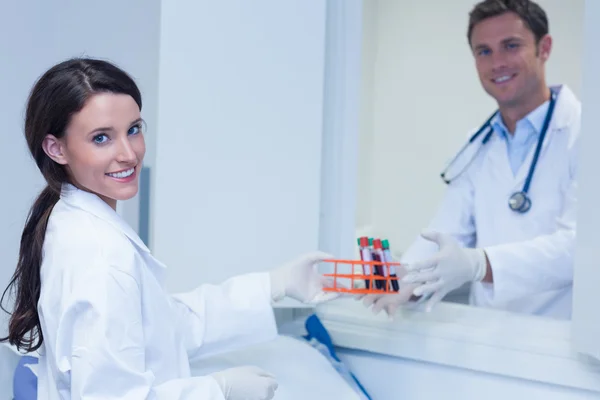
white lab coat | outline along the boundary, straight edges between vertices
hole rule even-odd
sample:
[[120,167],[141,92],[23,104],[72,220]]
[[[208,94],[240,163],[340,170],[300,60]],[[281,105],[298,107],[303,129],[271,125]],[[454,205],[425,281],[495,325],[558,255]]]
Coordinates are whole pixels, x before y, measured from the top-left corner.
[[[572,289],[576,220],[577,146],[580,127],[581,105],[571,90],[564,84],[557,99],[553,117],[546,135],[529,190],[532,206],[528,213],[520,214],[509,209],[508,200],[511,194],[522,189],[530,167],[535,147],[531,148],[519,171],[514,175],[510,166],[505,142],[495,133],[463,175],[449,185],[438,211],[429,225],[429,229],[450,233],[466,247],[485,248],[493,271],[493,283],[476,282],[471,285],[470,301],[472,305],[570,320],[571,312]],[[409,262],[431,256],[438,246],[419,237],[402,257],[402,261]],[[457,164],[464,166],[480,145],[481,137],[464,154],[465,159]]]
[[[65,184],[59,201],[51,213],[46,234],[41,272],[42,288],[38,306],[45,343],[40,350],[38,391],[40,399],[180,399],[225,400],[217,383],[212,377],[190,377],[189,357],[207,356],[276,338],[277,332],[271,304],[269,273],[255,273],[233,278],[220,285],[202,285],[192,292],[171,296],[164,288],[165,266],[155,259],[134,231],[105,203],[94,195]],[[193,260],[189,260],[194,268],[211,268]]]

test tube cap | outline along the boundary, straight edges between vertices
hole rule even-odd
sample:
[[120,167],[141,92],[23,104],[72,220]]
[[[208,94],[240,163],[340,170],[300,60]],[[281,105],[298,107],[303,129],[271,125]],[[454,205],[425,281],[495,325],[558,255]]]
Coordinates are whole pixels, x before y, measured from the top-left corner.
[[365,248],[369,246],[369,241],[367,237],[362,237],[360,238],[359,239],[359,244],[361,247],[365,247]]
[[380,239],[374,239],[373,244],[374,248],[377,249],[381,249],[382,247],[382,243]]
[[368,238],[368,242],[370,246],[373,245],[373,238]]
[[386,250],[390,248],[389,243],[390,242],[386,239],[385,239],[381,241],[382,245],[382,246],[384,250]]

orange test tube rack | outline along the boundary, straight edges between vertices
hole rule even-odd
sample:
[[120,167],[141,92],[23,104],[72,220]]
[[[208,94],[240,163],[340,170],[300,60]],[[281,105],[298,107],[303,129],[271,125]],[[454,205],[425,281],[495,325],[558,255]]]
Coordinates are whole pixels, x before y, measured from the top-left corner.
[[[401,265],[399,262],[389,262],[371,261],[353,260],[329,259],[322,262],[333,265],[333,273],[327,273],[323,275],[333,279],[333,283],[331,287],[325,288],[322,290],[329,292],[360,294],[398,294],[392,288],[392,281],[399,280],[397,276],[392,277],[390,271],[390,267],[397,267]],[[370,281],[369,288],[358,288],[354,286],[357,281]],[[374,274],[375,266],[381,266],[384,271],[384,276]],[[375,285],[375,281],[384,281],[383,289],[376,289],[377,285]],[[349,267],[350,273],[340,273],[341,266]],[[355,273],[356,266],[364,267],[364,273]]]

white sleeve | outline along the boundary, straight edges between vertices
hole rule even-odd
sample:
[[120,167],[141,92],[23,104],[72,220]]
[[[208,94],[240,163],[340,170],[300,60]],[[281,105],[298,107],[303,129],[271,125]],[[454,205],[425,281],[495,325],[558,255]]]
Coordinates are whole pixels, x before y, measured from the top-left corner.
[[174,307],[183,331],[189,356],[191,358],[208,356],[275,339],[277,335],[277,329],[271,302],[270,277],[268,273],[252,273],[231,278],[219,285],[205,284],[190,292],[173,295]]
[[[452,235],[457,240],[465,247],[474,247],[476,239],[476,232],[473,212],[474,190],[469,175],[465,173],[449,184],[442,200],[433,218],[429,224],[426,230],[433,230]],[[408,263],[419,261],[433,255],[439,250],[436,244],[424,239],[419,235],[417,238],[404,253],[401,258],[401,262]]]
[[70,399],[182,399],[225,400],[218,384],[214,378],[207,376],[156,382],[153,373],[145,368],[144,334],[142,326],[141,295],[138,284],[133,277],[115,268],[104,266],[98,267],[86,266],[86,270],[78,274],[76,286],[66,299],[65,311],[61,317],[57,337],[55,360],[60,369],[70,373]]

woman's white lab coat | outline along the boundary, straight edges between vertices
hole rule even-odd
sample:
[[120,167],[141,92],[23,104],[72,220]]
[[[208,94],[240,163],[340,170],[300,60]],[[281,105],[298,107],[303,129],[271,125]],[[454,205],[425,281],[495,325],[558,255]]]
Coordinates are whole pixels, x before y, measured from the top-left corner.
[[[192,292],[171,296],[164,289],[165,266],[155,259],[134,231],[105,203],[94,195],[65,184],[60,200],[54,208],[50,217],[46,234],[41,272],[42,288],[38,306],[45,342],[40,351],[38,394],[40,399],[191,399],[224,400],[217,382],[211,377],[190,377],[188,357],[204,356],[275,338],[277,333],[271,305],[270,280],[268,273],[256,273],[233,278],[220,285],[202,285]],[[194,265],[193,268],[207,268],[211,266]]]
[[[470,301],[473,305],[566,319],[571,317],[572,287],[576,220],[575,216],[576,204],[577,146],[580,129],[581,105],[571,90],[563,85],[558,97],[554,114],[544,141],[529,191],[532,204],[530,211],[522,215],[509,209],[508,200],[511,194],[522,189],[530,167],[535,145],[531,149],[515,177],[510,167],[505,140],[494,134],[463,175],[448,186],[447,191],[429,229],[452,234],[466,247],[484,248],[492,267],[494,283],[472,283]],[[402,257],[402,261],[409,262],[424,258],[437,251],[436,245],[419,238]],[[480,145],[480,138],[464,154],[463,167]]]

